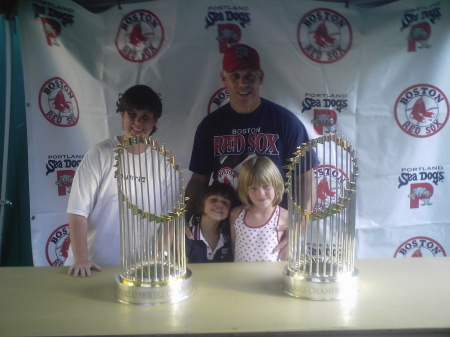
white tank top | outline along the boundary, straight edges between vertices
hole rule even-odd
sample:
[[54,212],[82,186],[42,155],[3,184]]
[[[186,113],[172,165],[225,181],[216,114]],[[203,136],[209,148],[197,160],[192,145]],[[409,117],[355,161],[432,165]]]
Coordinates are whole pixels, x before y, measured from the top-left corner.
[[235,243],[235,262],[252,262],[273,261],[277,261],[278,253],[273,254],[272,252],[279,242],[276,227],[278,225],[280,212],[280,207],[276,206],[273,213],[268,222],[258,227],[249,227],[245,222],[246,209],[243,207],[234,223],[236,236]]

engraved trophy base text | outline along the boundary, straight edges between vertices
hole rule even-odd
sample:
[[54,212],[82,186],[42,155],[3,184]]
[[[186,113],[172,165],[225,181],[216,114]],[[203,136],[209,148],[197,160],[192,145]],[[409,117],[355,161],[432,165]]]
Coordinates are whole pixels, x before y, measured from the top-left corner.
[[130,304],[149,305],[153,305],[179,302],[189,297],[193,292],[193,288],[191,284],[192,274],[190,270],[186,268],[186,274],[182,277],[170,281],[160,282],[139,282],[138,284],[124,280],[118,273],[115,277],[116,283],[114,293],[117,300],[123,303]]
[[313,277],[309,277],[294,275],[286,266],[282,274],[282,290],[287,294],[294,297],[311,300],[341,300],[356,295],[358,288],[357,284],[359,273],[357,269],[347,275],[341,275],[335,278]]

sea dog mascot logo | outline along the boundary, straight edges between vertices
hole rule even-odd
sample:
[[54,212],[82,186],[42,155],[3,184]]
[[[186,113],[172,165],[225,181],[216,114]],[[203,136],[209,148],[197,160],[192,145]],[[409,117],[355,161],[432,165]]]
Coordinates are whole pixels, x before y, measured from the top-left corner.
[[435,240],[431,238],[427,237],[413,237],[404,242],[399,246],[394,255],[394,258],[401,257],[407,258],[428,257],[443,257],[447,256],[445,251],[441,244]]
[[74,21],[73,9],[66,7],[60,6],[56,6],[50,3],[46,3],[47,5],[42,5],[35,3],[32,4],[35,19],[40,18],[47,43],[50,46],[59,46],[58,39],[60,35],[62,30],[61,25],[65,27],[69,25],[73,25]]
[[62,79],[58,77],[50,79],[41,87],[39,97],[39,103],[40,109],[44,117],[51,123],[60,127],[69,127],[74,126],[77,124],[79,117],[79,109],[75,94],[66,82]]
[[432,185],[428,183],[421,183],[417,184],[411,184],[410,187],[410,194],[408,194],[408,198],[410,198],[410,208],[419,208],[419,201],[421,206],[430,206],[432,205],[431,198],[433,196],[434,190]]
[[217,40],[219,41],[219,45],[220,53],[224,53],[227,49],[228,48],[233,45],[238,44],[241,38],[241,30],[238,25],[230,24],[218,24],[218,33]]
[[68,256],[68,252],[70,244],[70,236],[69,225],[65,224],[57,228],[53,232],[49,237],[47,241],[46,248],[46,257],[48,262],[50,266],[63,266],[65,261]]
[[431,47],[428,43],[429,38],[431,34],[431,28],[428,22],[422,22],[412,26],[410,32],[409,36],[407,37],[408,43],[408,52],[412,52],[416,51],[416,42],[419,43],[419,49],[425,48],[429,48]]
[[427,84],[418,84],[410,87],[404,90],[399,96],[395,104],[394,112],[396,121],[399,127],[406,133],[411,136],[421,138],[433,136],[441,130],[445,125],[448,119],[449,103],[444,93],[437,87]]
[[327,133],[335,133],[336,131],[335,126],[337,119],[336,113],[332,110],[319,110],[315,109],[314,112],[314,119],[311,121],[317,134],[322,135],[326,134]]
[[217,24],[218,34],[216,38],[219,43],[219,49],[220,53],[224,53],[227,48],[240,42],[242,35],[241,27],[245,29],[251,22],[249,7],[245,6],[239,6],[219,5],[217,6],[208,6],[208,11],[205,18],[206,23],[204,28],[206,29]]
[[50,46],[59,46],[58,39],[56,38],[60,35],[61,31],[61,25],[56,21],[52,19],[46,18],[41,18],[41,21],[43,26],[43,30],[45,34],[47,43]]
[[330,63],[338,61],[344,57],[352,45],[352,29],[347,19],[337,12],[324,8],[319,8],[306,13],[301,19],[298,25],[297,34],[298,43],[303,53],[310,59],[318,63]]
[[122,57],[131,62],[144,62],[149,60],[156,56],[160,50],[164,40],[164,29],[158,17],[153,13],[147,10],[140,9],[129,13],[124,16],[120,24],[116,38],[116,47]]
[[75,175],[75,171],[73,170],[59,170],[61,171],[57,171],[57,180],[55,183],[58,187],[58,194],[59,196],[63,196],[71,192],[71,188],[74,175]]
[[313,210],[313,213],[324,210],[331,205],[334,204],[338,201],[337,198],[342,195],[342,191],[344,190],[346,182],[348,179],[345,173],[341,170],[332,165],[320,165],[312,169],[313,170],[315,177],[318,182],[317,191],[317,201],[318,201]]
[[208,107],[207,114],[209,114],[228,103],[229,101],[229,95],[228,90],[224,87],[215,92],[211,98],[208,104]]
[[409,27],[409,33],[406,38],[407,42],[407,52],[414,52],[418,49],[427,49],[431,47],[429,43],[428,44],[431,34],[431,27],[430,23],[435,24],[437,20],[440,20],[442,15],[441,12],[440,2],[430,2],[430,4],[424,4],[410,10],[405,11],[401,21],[402,26],[400,30],[401,32]]

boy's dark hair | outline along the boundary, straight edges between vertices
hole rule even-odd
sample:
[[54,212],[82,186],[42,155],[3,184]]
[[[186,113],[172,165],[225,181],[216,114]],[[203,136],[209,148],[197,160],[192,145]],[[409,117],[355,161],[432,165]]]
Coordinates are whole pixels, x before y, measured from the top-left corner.
[[145,85],[135,85],[126,90],[119,102],[118,110],[121,112],[128,112],[135,109],[140,110],[148,110],[153,113],[153,115],[156,120],[160,118],[162,113],[162,104],[158,94],[154,92],[151,88]]

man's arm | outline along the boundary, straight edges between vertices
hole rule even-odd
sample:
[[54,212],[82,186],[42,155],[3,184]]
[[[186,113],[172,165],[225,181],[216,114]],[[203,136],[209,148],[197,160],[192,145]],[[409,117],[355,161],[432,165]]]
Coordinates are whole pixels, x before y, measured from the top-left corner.
[[89,276],[91,275],[91,269],[101,271],[101,268],[96,264],[88,260],[87,232],[88,221],[86,217],[74,214],[69,214],[69,223],[70,237],[72,249],[74,256],[74,264],[69,268],[68,273],[70,276],[73,272],[73,276],[76,277],[79,275],[82,277]]
[[236,239],[235,222],[239,214],[242,207],[236,206],[238,207],[234,207],[230,212],[229,218],[230,230],[230,234],[232,250],[233,261],[234,261],[235,253],[235,243]]
[[190,198],[186,202],[185,225],[186,223],[186,234],[189,239],[193,239],[192,233],[189,228],[189,221],[195,211],[195,208],[198,202],[200,196],[204,189],[208,186],[209,182],[209,176],[193,173],[186,187],[185,192],[185,197]]

